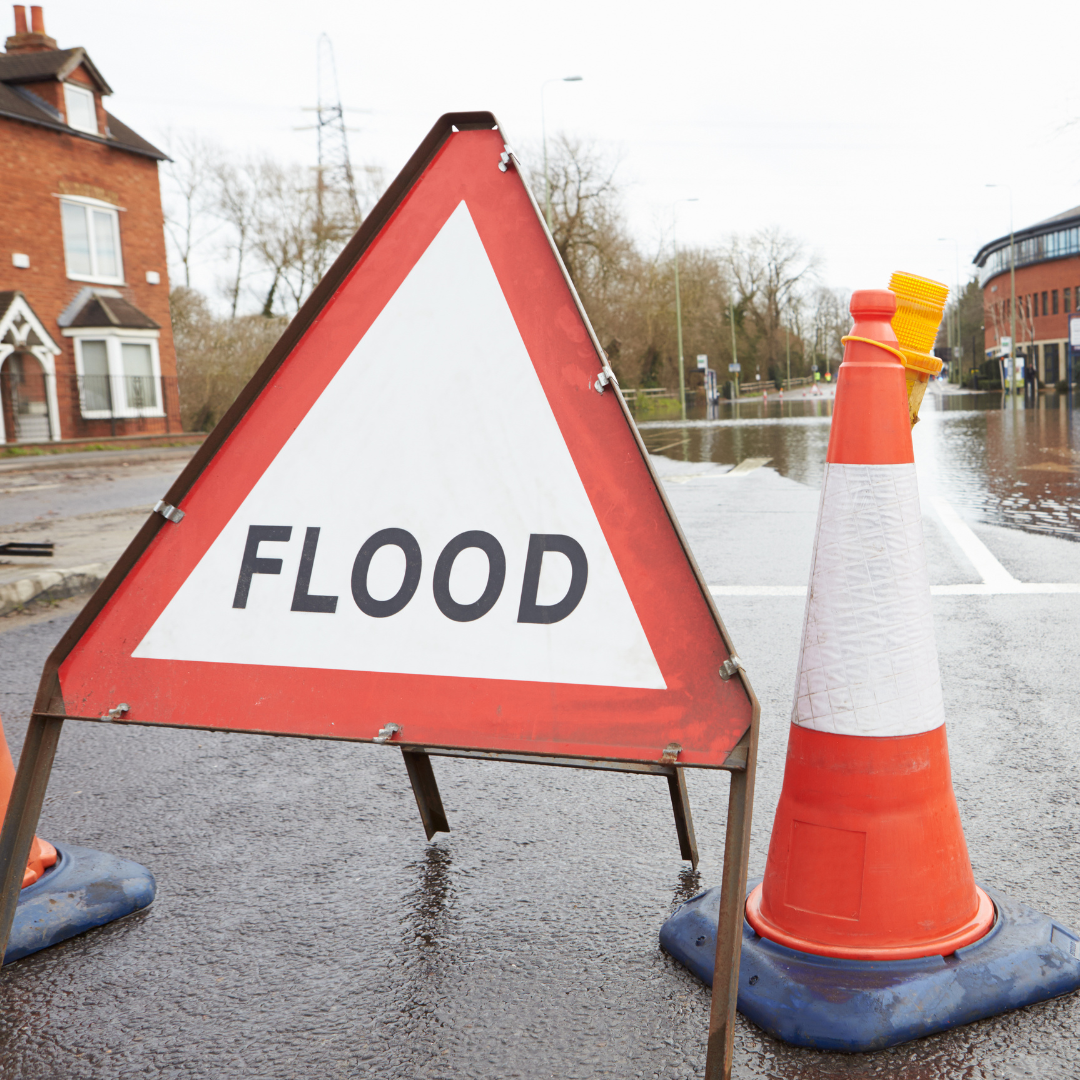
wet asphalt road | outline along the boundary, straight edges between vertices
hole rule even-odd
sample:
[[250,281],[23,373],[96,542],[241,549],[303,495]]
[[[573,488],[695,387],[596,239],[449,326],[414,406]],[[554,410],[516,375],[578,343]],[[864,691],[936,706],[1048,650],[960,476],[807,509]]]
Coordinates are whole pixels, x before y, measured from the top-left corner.
[[83,463],[66,470],[52,469],[0,473],[0,527],[42,519],[70,517],[87,513],[152,505],[165,494],[186,463],[186,459],[141,461],[133,454],[130,461],[107,466],[97,466]]
[[[158,875],[158,899],[150,910],[18,962],[1,974],[5,1006],[0,1022],[0,1077],[689,1077],[702,1075],[709,992],[657,948],[657,930],[676,902],[719,880],[727,777],[694,770],[688,780],[703,864],[695,875],[680,861],[665,784],[660,779],[436,759],[435,765],[453,833],[426,844],[400,756],[391,748],[69,723],[63,733],[40,830],[43,835],[136,858]],[[956,790],[977,878],[1069,924],[1080,927],[1080,737],[1075,723],[1080,595],[936,595],[934,605]],[[1036,1077],[1068,1080],[1080,1075],[1080,994],[872,1055],[821,1054],[785,1047],[740,1018],[734,1069],[738,1077],[931,1079]],[[669,483],[669,491],[710,584],[805,583],[816,498],[815,487],[764,467],[739,480]],[[803,605],[799,596],[722,596],[718,603],[763,705],[751,875],[761,872],[780,784]],[[43,659],[68,622],[66,617],[0,634],[0,710],[16,755]],[[989,525],[971,516],[972,529],[1023,581],[1078,581],[1080,543]],[[959,547],[928,509],[926,527],[934,583],[979,581]],[[661,463],[670,474],[698,466]]]

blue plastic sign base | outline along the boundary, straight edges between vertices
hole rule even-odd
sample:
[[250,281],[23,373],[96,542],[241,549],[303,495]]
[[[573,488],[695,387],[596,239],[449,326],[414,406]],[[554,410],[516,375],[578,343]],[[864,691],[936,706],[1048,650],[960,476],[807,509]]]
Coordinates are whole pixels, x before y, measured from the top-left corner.
[[[1080,989],[1080,934],[982,885],[994,903],[997,917],[992,928],[982,939],[949,955],[891,962],[841,960],[795,951],[758,936],[744,919],[738,995],[738,1011],[774,1037],[796,1046],[851,1052],[877,1050],[1068,993]],[[706,983],[712,985],[720,889],[715,887],[684,903],[664,924],[660,932],[661,947]]]
[[22,889],[3,963],[8,963],[148,906],[155,898],[156,884],[152,873],[140,864],[95,850],[55,843],[59,859],[37,882]]

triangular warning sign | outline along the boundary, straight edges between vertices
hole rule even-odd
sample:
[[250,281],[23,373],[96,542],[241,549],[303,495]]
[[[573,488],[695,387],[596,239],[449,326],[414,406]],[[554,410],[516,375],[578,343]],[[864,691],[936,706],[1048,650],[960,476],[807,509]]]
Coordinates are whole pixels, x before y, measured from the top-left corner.
[[[665,684],[467,207],[462,200],[132,655],[148,658],[665,689]],[[438,556],[455,537],[475,530],[493,537],[504,564],[502,588],[482,617],[458,621],[441,613],[432,585]],[[573,610],[555,622],[518,622],[531,535],[570,537],[585,556],[577,576],[586,586]],[[416,545],[417,590],[391,616],[364,612],[351,594],[354,563],[365,539],[388,529],[404,530]],[[365,563],[358,587],[385,604],[399,592],[409,565],[405,548],[387,541]],[[447,584],[454,603],[474,601],[484,593],[491,571],[485,549],[470,546],[455,559]],[[289,541],[262,541],[258,557],[280,557],[280,573],[252,575],[244,604],[231,607],[250,530],[289,527]],[[551,607],[568,594],[573,566],[565,553],[554,551],[542,558],[537,601]],[[320,529],[306,592],[333,598],[300,615],[292,604],[305,540],[312,528]],[[348,461],[359,472],[344,484],[341,468]]]
[[675,742],[681,764],[720,765],[750,724],[754,705],[744,681],[719,674],[731,650],[614,386],[598,374],[605,365],[532,200],[490,116],[445,117],[365,224],[244,393],[165,499],[184,512],[179,523],[154,515],[51,659],[37,707],[70,716],[100,716],[126,703],[126,721],[369,740],[391,721],[401,744],[654,762]]

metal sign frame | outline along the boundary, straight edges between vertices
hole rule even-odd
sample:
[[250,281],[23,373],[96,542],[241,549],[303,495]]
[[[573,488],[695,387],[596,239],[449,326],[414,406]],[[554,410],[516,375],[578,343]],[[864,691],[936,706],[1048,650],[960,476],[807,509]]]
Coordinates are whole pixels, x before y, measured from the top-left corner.
[[[282,335],[268,357],[168,491],[162,503],[166,512],[152,514],[46,660],[0,837],[0,958],[5,950],[19,898],[24,867],[35,834],[58,741],[65,720],[139,724],[125,718],[122,705],[103,717],[72,716],[65,714],[58,669],[141,558],[160,529],[170,526],[167,515],[181,502],[403,201],[449,137],[457,131],[495,129],[506,142],[495,116],[487,112],[449,113],[440,118]],[[751,721],[721,765],[678,764],[679,747],[673,744],[656,763],[461,749],[394,741],[402,753],[427,837],[449,829],[430,762],[432,754],[665,776],[668,781],[682,856],[697,866],[697,851],[685,780],[686,767],[719,768],[731,774],[725,841],[721,900],[706,1068],[707,1080],[730,1077],[760,711],[760,707],[706,583],[682,531],[626,403],[516,156],[507,147],[499,168],[516,170],[592,342],[600,368],[597,389],[613,391],[664,509],[731,660],[725,666],[724,679],[738,679],[751,707]],[[194,730],[239,730],[209,725],[170,725],[147,720],[143,726],[179,726]],[[279,733],[284,737],[330,738],[334,736]],[[355,738],[347,741],[387,741]]]

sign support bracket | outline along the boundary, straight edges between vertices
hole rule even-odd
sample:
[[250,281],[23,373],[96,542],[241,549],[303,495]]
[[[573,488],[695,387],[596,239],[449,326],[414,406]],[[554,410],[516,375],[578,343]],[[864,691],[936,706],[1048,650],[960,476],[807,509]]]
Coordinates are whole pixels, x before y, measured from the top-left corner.
[[450,831],[429,755],[423,751],[402,747],[402,755],[416,800],[427,839],[431,840],[436,832],[446,832]]
[[[481,752],[460,752],[426,747],[421,749],[401,746],[402,754],[427,838],[430,842],[435,833],[450,831],[430,759],[430,755],[461,757],[474,757],[576,768],[591,767],[615,772],[636,773],[646,772],[662,775],[667,779],[681,856],[696,869],[699,858],[684,768],[671,763],[664,762],[646,766],[636,763],[592,762],[571,758],[565,759]],[[741,772],[746,767],[740,762],[729,767]]]
[[684,769],[674,766],[667,777],[669,790],[682,859],[691,863],[692,867],[696,870],[699,859]]
[[739,971],[748,869],[748,861],[756,769],[759,717],[756,707],[751,725],[738,745],[745,745],[747,753],[745,770],[731,772],[720,904],[718,923],[705,1074],[705,1080],[730,1080],[733,1062],[734,1034],[739,982]]
[[6,952],[22,886],[23,877],[40,814],[64,718],[35,715],[31,719],[26,733],[10,799],[0,835],[0,965]]

